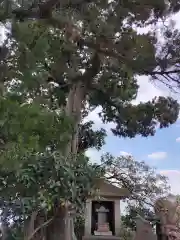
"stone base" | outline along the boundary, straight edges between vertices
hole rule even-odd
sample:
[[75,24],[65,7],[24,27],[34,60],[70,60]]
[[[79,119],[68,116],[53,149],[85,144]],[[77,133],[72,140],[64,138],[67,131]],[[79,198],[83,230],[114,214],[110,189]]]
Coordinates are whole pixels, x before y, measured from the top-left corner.
[[84,236],[83,235],[82,240],[120,240],[120,237],[114,236],[101,236],[103,235],[99,236],[101,235],[97,236],[92,235],[88,236]]
[[98,231],[94,231],[94,235],[97,236],[112,236],[112,232],[111,231],[103,232]]

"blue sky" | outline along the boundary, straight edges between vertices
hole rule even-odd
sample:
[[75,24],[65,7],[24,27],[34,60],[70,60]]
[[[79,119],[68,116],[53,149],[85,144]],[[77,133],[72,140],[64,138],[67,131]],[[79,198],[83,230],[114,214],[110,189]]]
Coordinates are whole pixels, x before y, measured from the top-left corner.
[[[97,130],[97,128],[104,127],[108,131],[108,135],[106,139],[106,143],[103,148],[99,152],[94,149],[89,149],[86,154],[94,161],[98,161],[103,153],[109,152],[115,156],[123,154],[129,154],[133,156],[133,158],[139,161],[143,160],[151,166],[156,167],[157,171],[165,175],[169,178],[169,184],[170,184],[172,193],[176,194],[180,193],[180,118],[176,123],[165,129],[157,129],[155,136],[151,137],[145,138],[138,136],[132,139],[125,138],[127,139],[120,138],[113,136],[110,130],[113,124],[113,123],[105,125],[104,126],[99,118],[97,113],[101,111],[100,109],[97,109],[88,116],[88,120],[90,119],[95,122],[94,126]],[[140,86],[137,98],[135,104],[141,101],[145,102],[152,99],[155,96],[166,96],[173,95],[168,90],[155,86],[149,82],[148,78],[142,75],[138,80]],[[179,98],[178,94],[175,98]]]
[[160,169],[175,169],[180,168],[180,163],[179,159],[180,155],[180,142],[176,142],[176,140],[180,135],[180,127],[177,127],[177,124],[169,128],[161,130],[157,130],[156,135],[152,137],[145,138],[139,137],[132,139],[122,139],[114,137],[111,135],[108,136],[107,141],[105,148],[105,151],[109,151],[117,155],[122,151],[132,154],[136,159],[144,160],[148,163],[154,165]]

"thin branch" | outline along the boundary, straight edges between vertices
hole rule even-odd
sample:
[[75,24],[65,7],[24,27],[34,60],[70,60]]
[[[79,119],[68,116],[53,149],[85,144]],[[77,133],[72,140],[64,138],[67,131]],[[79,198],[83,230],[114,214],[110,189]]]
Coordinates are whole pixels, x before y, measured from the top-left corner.
[[53,8],[59,3],[60,3],[60,0],[48,0],[48,1],[40,5],[40,8],[43,10],[47,10],[48,8],[51,12]]
[[180,68],[179,70],[175,69],[177,70],[165,71],[151,71],[153,72],[144,71],[144,73],[146,73],[148,75],[153,75],[151,76],[156,75],[166,75],[180,73]]
[[12,11],[13,14],[15,14],[17,19],[25,20],[23,19],[28,18],[45,19],[52,16],[52,11],[53,9],[59,1],[60,0],[49,0],[46,2],[38,5],[38,8],[33,8],[27,9],[19,8]]
[[[176,78],[178,77],[173,77],[172,74],[180,74],[180,68],[179,70],[175,69],[177,70],[165,71],[157,71],[149,72],[145,72],[146,74],[151,76],[152,77],[158,75],[163,76],[161,77],[165,79],[164,80],[159,78],[157,79],[161,82],[172,91],[175,93],[179,93],[178,92],[177,88],[180,86],[180,80]],[[176,84],[173,87],[172,83]]]

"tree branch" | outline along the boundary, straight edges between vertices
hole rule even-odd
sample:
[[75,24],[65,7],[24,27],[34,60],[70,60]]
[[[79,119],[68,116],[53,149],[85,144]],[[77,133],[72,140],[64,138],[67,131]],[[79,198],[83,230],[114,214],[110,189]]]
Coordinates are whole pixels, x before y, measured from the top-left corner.
[[22,21],[26,18],[44,19],[47,19],[51,17],[52,15],[52,11],[53,9],[59,1],[60,0],[49,0],[46,2],[38,5],[38,8],[33,8],[27,9],[19,8],[12,11],[12,13],[16,15],[16,18]]
[[80,9],[84,3],[85,4],[92,3],[92,0],[85,0],[87,1],[81,0],[67,0],[69,1],[65,0],[64,1],[62,4],[62,7],[67,8],[73,8],[77,10],[81,10]]
[[48,0],[48,1],[40,5],[40,9],[44,10],[42,9],[47,10],[48,9],[52,11],[52,10],[56,5],[56,4],[60,3],[60,0]]
[[28,235],[27,240],[31,240],[36,233],[43,228],[48,226],[52,221],[54,218],[53,216],[52,218],[51,218],[45,222],[35,229],[33,233],[29,236]]
[[180,73],[180,68],[179,70],[175,69],[177,70],[165,71],[151,71],[153,72],[144,71],[144,73],[146,73],[148,75],[153,75],[151,76],[156,75],[166,75]]
[[[178,93],[177,87],[178,89],[180,85],[180,82],[179,77],[177,79],[177,74],[179,75],[180,73],[180,69],[174,69],[176,70],[164,71],[158,71],[146,72],[145,70],[145,74],[148,75],[150,75],[152,77],[158,75],[162,77],[163,78],[159,78],[157,79],[172,91],[172,92],[177,93]],[[175,76],[172,75],[174,74]],[[174,86],[173,84],[174,82]]]

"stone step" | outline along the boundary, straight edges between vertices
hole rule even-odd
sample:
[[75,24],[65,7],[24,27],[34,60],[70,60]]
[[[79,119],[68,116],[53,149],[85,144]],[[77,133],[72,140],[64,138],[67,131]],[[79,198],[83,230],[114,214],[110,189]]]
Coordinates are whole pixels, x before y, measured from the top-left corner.
[[83,236],[82,240],[120,240],[120,237],[114,236],[96,236],[92,235],[90,236]]

